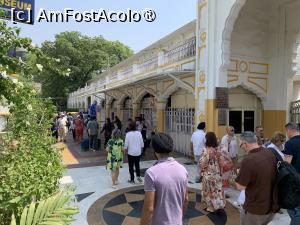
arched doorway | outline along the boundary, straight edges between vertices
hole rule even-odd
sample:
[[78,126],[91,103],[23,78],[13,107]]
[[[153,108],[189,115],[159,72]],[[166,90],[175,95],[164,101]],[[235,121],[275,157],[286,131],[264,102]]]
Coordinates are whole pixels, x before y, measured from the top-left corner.
[[[289,116],[290,104],[293,98],[293,84],[296,53],[300,27],[300,1],[294,0],[287,1],[283,0],[274,1],[270,0],[261,1],[257,0],[236,0],[228,17],[223,35],[222,60],[226,65],[228,78],[227,80],[228,86],[236,86],[240,85],[254,93],[263,100],[264,109],[262,110],[260,122],[256,121],[256,125],[261,123],[264,127],[266,137],[271,137],[275,131],[283,131],[285,123],[290,120]],[[243,112],[231,112],[237,114],[231,118],[242,117],[253,118],[253,112],[247,112],[245,116]],[[244,124],[247,129],[252,129],[252,124],[250,127]],[[242,126],[237,130],[246,130]]]
[[179,89],[169,96],[166,108],[165,115],[165,132],[173,138],[174,144],[174,149],[176,152],[180,152],[186,155],[190,155],[190,144],[191,136],[193,132],[194,128],[194,118],[195,114],[194,103],[194,96],[189,92],[185,90],[179,88]]
[[229,105],[228,120],[227,118],[228,124],[226,124],[235,127],[235,134],[239,134],[245,131],[254,131],[256,126],[262,124],[262,115],[263,107],[260,99],[256,95],[251,92],[240,86],[238,87],[229,89]]
[[139,114],[141,118],[141,119],[145,119],[145,121],[147,128],[147,136],[150,136],[151,132],[156,130],[157,125],[156,112],[156,101],[154,96],[148,93],[146,94],[145,94],[141,101],[140,105],[140,109]]
[[132,118],[133,114],[133,110],[132,101],[130,97],[126,97],[123,104],[123,127],[126,126],[127,122],[129,118]]
[[115,119],[116,114],[117,116],[117,100],[115,99],[113,99],[111,103],[111,112],[110,110],[111,114],[112,115],[110,115],[113,122]]

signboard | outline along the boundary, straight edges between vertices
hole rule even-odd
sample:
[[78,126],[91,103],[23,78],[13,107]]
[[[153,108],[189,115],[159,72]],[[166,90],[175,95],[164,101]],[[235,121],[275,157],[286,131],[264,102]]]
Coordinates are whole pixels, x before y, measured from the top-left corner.
[[0,9],[1,13],[0,14],[0,18],[10,20],[14,22],[17,22],[29,24],[33,24],[34,22],[34,6],[35,0],[0,0]]
[[229,98],[228,88],[218,87],[216,87],[216,108],[219,109],[225,109],[229,107],[229,102],[228,98]]
[[227,113],[226,109],[219,109],[218,112],[218,126],[226,126],[227,122]]

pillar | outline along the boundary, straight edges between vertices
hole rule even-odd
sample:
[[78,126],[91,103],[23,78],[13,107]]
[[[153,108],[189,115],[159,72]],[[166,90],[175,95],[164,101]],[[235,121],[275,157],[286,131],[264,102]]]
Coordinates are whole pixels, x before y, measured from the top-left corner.
[[166,100],[164,101],[159,101],[155,104],[157,104],[156,117],[157,115],[157,132],[164,132],[165,130],[165,110],[167,102]]
[[118,104],[117,107],[117,115],[120,120],[123,121],[123,113],[122,108],[123,110],[123,104]]
[[265,137],[270,138],[274,135],[274,132],[279,131],[285,133],[286,116],[286,110],[264,110],[263,113],[263,119],[264,135]]
[[133,109],[132,119],[135,120],[135,118],[139,116],[139,112],[140,104],[138,103],[132,103],[132,108],[133,106],[132,110]]
[[110,118],[111,114],[111,105],[110,104],[106,104],[105,112],[105,116],[106,118]]

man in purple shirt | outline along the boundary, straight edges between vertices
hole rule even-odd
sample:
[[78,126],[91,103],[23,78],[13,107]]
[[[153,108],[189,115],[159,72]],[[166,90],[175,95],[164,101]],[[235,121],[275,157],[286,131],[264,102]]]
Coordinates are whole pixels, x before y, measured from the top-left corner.
[[183,215],[188,204],[188,190],[187,186],[188,182],[188,174],[185,168],[172,157],[168,157],[173,148],[173,142],[171,137],[162,133],[157,133],[152,140],[152,146],[155,152],[155,155],[158,160],[157,163],[146,171],[144,185],[145,195],[143,211],[140,225],[182,225]]

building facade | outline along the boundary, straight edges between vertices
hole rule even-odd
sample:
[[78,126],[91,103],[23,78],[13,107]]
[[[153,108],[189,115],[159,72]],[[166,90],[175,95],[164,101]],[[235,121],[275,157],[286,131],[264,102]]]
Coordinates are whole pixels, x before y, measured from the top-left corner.
[[296,0],[229,0],[225,1],[213,0],[199,0],[197,4],[197,19],[182,27],[107,71],[99,75],[97,79],[91,80],[85,87],[70,94],[68,102],[70,108],[87,108],[94,100],[98,100],[98,120],[103,122],[105,117],[113,117],[117,114],[125,123],[128,118],[144,117],[150,130],[166,132],[172,136],[175,142],[175,147],[178,152],[188,153],[190,138],[196,124],[201,121],[207,121],[207,130],[216,132],[220,138],[225,132],[226,125],[234,125],[237,134],[247,130],[253,130],[258,125],[264,125],[265,135],[270,138],[275,131],[283,131],[285,123],[291,120],[299,122],[300,104],[300,77],[297,72],[299,59],[300,25],[300,2]]

